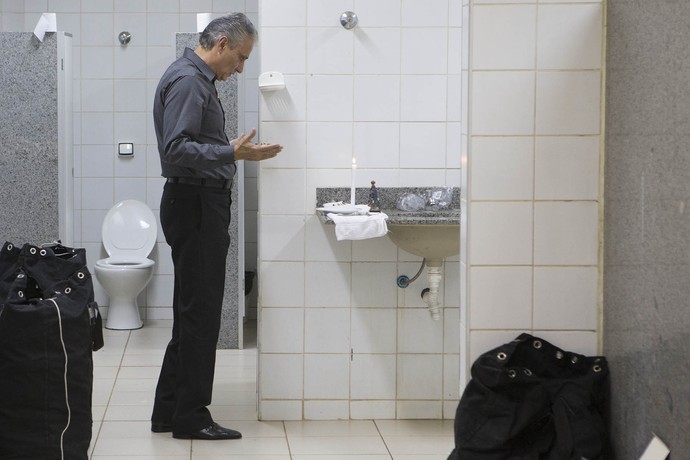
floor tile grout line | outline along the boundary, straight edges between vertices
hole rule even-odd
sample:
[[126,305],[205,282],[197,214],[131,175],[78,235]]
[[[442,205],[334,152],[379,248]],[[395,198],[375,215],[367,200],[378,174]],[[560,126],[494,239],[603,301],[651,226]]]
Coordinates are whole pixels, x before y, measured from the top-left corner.
[[386,449],[391,460],[393,459],[393,456],[387,443],[375,419],[372,420],[382,441]]

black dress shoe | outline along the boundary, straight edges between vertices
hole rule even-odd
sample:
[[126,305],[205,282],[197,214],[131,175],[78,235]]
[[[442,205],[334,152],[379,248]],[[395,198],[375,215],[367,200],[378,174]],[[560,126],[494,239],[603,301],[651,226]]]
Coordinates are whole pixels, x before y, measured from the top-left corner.
[[151,431],[155,433],[167,433],[172,432],[172,425],[168,423],[160,423],[152,422],[151,427]]
[[189,433],[173,432],[173,438],[180,439],[214,440],[238,439],[242,437],[241,433],[237,431],[223,427],[214,422],[210,426],[195,432]]

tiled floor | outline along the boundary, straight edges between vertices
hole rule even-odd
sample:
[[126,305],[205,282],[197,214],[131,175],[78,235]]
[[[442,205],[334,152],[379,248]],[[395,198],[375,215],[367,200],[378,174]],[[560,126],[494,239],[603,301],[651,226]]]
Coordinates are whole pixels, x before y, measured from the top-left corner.
[[256,397],[256,368],[257,352],[252,327],[248,329],[244,350],[220,350],[218,354],[213,403],[210,410],[220,424],[242,431],[243,439],[227,441],[194,441],[173,439],[170,434],[151,434],[149,420],[153,396],[164,348],[169,339],[171,322],[167,321],[149,321],[143,329],[132,331],[106,331],[106,346],[94,354],[94,420],[91,460],[389,460],[445,460],[453,447],[453,422],[436,420],[415,421],[396,420],[275,422],[257,422]]

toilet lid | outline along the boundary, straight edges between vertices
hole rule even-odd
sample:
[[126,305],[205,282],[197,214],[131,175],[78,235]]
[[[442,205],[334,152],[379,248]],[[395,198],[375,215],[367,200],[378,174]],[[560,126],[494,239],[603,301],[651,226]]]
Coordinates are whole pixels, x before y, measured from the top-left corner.
[[144,258],[148,256],[156,242],[157,234],[157,226],[155,217],[148,205],[136,200],[126,200],[118,203],[110,209],[104,220],[102,228],[102,241],[109,256],[132,256]]

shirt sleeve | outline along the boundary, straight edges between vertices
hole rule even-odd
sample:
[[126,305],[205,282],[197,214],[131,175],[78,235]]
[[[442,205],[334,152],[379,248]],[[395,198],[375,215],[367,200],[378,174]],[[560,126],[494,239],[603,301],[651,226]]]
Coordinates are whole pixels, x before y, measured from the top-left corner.
[[219,115],[220,120],[207,120],[207,112],[211,102],[208,91],[196,76],[182,76],[171,83],[166,89],[163,116],[163,133],[165,149],[163,156],[166,162],[179,166],[188,167],[195,169],[214,169],[221,165],[234,162],[234,147],[230,144],[222,144],[204,143],[203,124],[212,122],[223,124],[222,111]]

